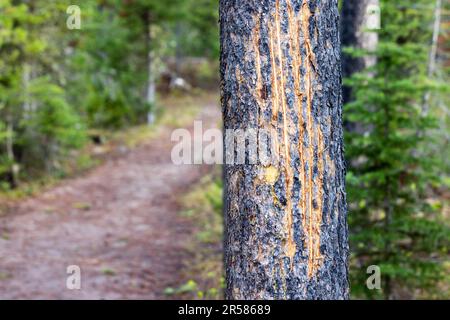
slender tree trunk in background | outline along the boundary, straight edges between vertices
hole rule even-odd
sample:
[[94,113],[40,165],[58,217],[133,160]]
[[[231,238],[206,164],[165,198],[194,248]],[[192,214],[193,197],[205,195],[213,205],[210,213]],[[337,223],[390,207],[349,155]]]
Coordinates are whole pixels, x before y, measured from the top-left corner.
[[146,40],[147,46],[147,60],[148,76],[146,92],[146,102],[152,108],[148,111],[147,118],[147,124],[153,124],[155,119],[154,118],[154,108],[156,101],[156,85],[155,81],[156,81],[152,66],[153,60],[152,52],[151,48],[152,36],[152,30],[151,25],[152,23],[151,18],[151,14],[152,13],[148,12],[145,17],[147,29],[147,35]]
[[[35,69],[35,65],[31,62],[26,62],[28,63],[24,63],[22,79],[23,95],[23,106],[22,106],[25,120],[31,120],[38,108],[37,101],[33,99],[30,93],[30,85],[33,79],[37,78],[38,76]],[[26,130],[32,129],[27,126]]]
[[[252,164],[234,165],[227,163],[224,167],[225,189],[225,241],[226,297],[230,299],[347,299],[349,294],[348,281],[348,240],[345,185],[345,167],[343,154],[341,71],[338,7],[338,0],[220,0],[221,49],[221,70],[222,104],[225,129],[253,129],[274,131],[272,152],[278,160],[274,165]],[[225,154],[235,152],[225,145]]]
[[[379,7],[379,0],[344,0],[341,15],[341,23],[342,45],[344,47],[351,47],[373,51],[377,48],[378,42],[378,34],[368,30],[367,20],[370,13],[367,11],[373,6]],[[343,78],[349,78],[354,73],[360,72],[376,64],[376,56],[352,57],[348,54],[343,54],[342,61]],[[351,101],[351,88],[347,86],[343,86],[343,92],[344,104]]]
[[[24,61],[23,71],[23,75],[22,79],[23,83],[23,89],[24,99],[23,108],[26,120],[28,120],[32,118],[37,110],[37,101],[30,96],[30,85],[33,79],[38,78],[36,67],[33,58],[29,57]],[[29,7],[29,14],[34,15],[36,10],[34,1],[30,1],[28,5]],[[31,35],[32,33],[34,38],[38,36],[34,34],[35,32],[32,26],[28,26],[27,30]]]
[[175,57],[175,70],[176,76],[178,76],[180,72],[181,68],[183,51],[182,53],[182,45],[181,41],[182,35],[182,30],[183,26],[179,21],[176,25],[175,33],[176,37],[176,47],[175,52],[176,50]]
[[156,83],[155,76],[153,72],[152,62],[152,60],[153,62],[151,50],[149,53],[148,64],[148,79],[147,100],[147,104],[152,107],[148,113],[147,121],[148,119],[148,124],[153,124],[155,120],[154,111],[154,109],[156,101]]
[[18,178],[19,168],[17,164],[15,163],[14,144],[14,136],[13,119],[11,115],[8,115],[7,120],[7,129],[6,144],[6,148],[7,158],[11,165],[10,173],[11,175],[11,187],[15,188],[18,184]]
[[[436,64],[438,44],[440,30],[441,18],[442,4],[442,0],[436,0],[434,18],[433,34],[431,47],[429,57],[429,61],[428,66],[427,75],[430,79],[432,77],[436,69]],[[429,102],[431,94],[428,90],[424,96],[422,108],[422,114],[427,117],[429,108]]]
[[23,85],[23,92],[24,96],[23,107],[24,115],[25,119],[29,120],[31,113],[30,95],[29,93],[30,73],[30,65],[27,63],[25,63],[23,69],[23,75],[22,79]]

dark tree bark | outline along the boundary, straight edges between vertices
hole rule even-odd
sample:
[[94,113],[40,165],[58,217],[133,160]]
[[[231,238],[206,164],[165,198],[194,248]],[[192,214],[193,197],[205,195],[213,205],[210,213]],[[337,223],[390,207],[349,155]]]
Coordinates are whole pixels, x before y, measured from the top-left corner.
[[[350,47],[368,50],[375,50],[378,43],[378,34],[368,30],[367,21],[370,14],[369,10],[371,6],[379,7],[379,0],[344,0],[343,2],[341,18],[342,47]],[[347,78],[356,72],[360,72],[367,68],[376,64],[376,56],[354,57],[348,54],[343,54],[342,61],[342,67],[343,77]],[[351,101],[351,87],[345,86],[343,88],[343,94],[344,104]]]
[[[338,0],[220,0],[222,109],[226,136],[230,130],[243,129],[269,130],[274,133],[272,155],[279,160],[272,164],[251,164],[247,151],[247,164],[224,164],[225,189],[225,241],[226,297],[232,299],[348,299],[348,237],[346,213],[345,172],[343,153],[341,75]],[[234,153],[225,141],[225,155]]]

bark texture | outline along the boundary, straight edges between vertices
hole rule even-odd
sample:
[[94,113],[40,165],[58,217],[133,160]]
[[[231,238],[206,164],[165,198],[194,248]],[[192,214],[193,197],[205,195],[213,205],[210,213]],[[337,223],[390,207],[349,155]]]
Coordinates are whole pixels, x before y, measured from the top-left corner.
[[[338,0],[220,0],[222,105],[225,129],[261,129],[273,131],[274,145],[272,150],[279,161],[269,165],[258,164],[224,165],[225,188],[225,241],[226,297],[232,299],[348,299],[348,236],[346,216],[345,171],[343,152],[341,76]],[[225,149],[225,154],[235,151]]]
[[[343,3],[341,17],[342,47],[351,47],[374,51],[378,44],[378,34],[367,29],[367,22],[369,18],[370,12],[368,12],[371,6],[379,7],[379,0],[344,0]],[[353,73],[359,72],[367,68],[376,64],[376,57],[375,55],[356,58],[344,53],[342,60],[343,72],[343,78],[350,77]],[[344,103],[351,101],[351,88],[344,85],[343,92]]]

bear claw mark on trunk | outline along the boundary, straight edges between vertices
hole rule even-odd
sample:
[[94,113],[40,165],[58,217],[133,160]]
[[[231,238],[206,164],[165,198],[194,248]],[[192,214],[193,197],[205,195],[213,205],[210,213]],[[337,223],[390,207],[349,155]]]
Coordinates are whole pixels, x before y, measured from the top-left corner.
[[[293,126],[292,119],[288,114],[287,95],[288,86],[285,77],[288,67],[283,50],[284,41],[288,41],[289,54],[292,60],[293,75],[299,134],[298,150],[300,161],[298,172],[302,189],[299,204],[302,214],[302,226],[304,231],[308,256],[308,277],[312,278],[320,267],[323,258],[320,252],[320,225],[322,220],[323,196],[322,184],[324,172],[323,153],[324,146],[320,126],[313,118],[313,78],[318,69],[316,65],[314,53],[312,49],[310,34],[310,21],[312,14],[307,3],[303,3],[300,12],[296,13],[293,8],[290,0],[286,2],[287,10],[289,34],[285,35],[281,29],[279,0],[275,2],[276,9],[268,24],[270,61],[272,66],[271,87],[272,123],[278,128],[279,115],[281,110],[282,124],[282,156],[286,195],[285,212],[285,221],[286,237],[283,241],[285,256],[289,258],[292,267],[298,246],[294,236],[294,222],[292,196],[294,177],[294,171],[291,165],[291,142],[290,130]],[[254,97],[256,101],[261,107],[265,107],[265,99],[261,96],[264,86],[263,82],[260,49],[260,14],[254,17],[255,25],[252,38],[253,51],[255,62],[256,81]],[[307,56],[302,60],[300,34],[303,34],[303,45]],[[306,120],[303,116],[303,100],[306,100]],[[305,67],[305,75],[301,75],[301,66]],[[319,159],[314,170],[314,158]],[[237,80],[242,79],[239,73]],[[264,121],[259,117],[260,124]]]

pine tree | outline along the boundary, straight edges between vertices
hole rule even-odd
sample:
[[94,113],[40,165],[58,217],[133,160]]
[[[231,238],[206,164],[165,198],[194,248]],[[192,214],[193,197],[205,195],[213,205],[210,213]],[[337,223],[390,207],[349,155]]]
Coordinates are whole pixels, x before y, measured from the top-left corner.
[[7,178],[13,187],[17,182],[19,165],[23,167],[23,173],[29,173],[30,169],[51,169],[59,158],[71,148],[81,146],[83,138],[83,128],[73,107],[67,103],[58,72],[61,61],[55,53],[61,51],[55,48],[58,44],[47,35],[55,32],[58,28],[53,24],[59,5],[45,1],[35,1],[18,4],[8,0],[0,2],[0,109],[1,119],[5,119],[6,134],[1,137],[6,141],[2,146],[1,153],[9,168]]
[[[418,151],[425,140],[429,143],[431,138],[420,133],[433,126],[433,120],[422,113],[421,104],[425,92],[435,87],[426,77],[427,58],[431,36],[431,27],[434,1],[424,0],[419,1],[405,0],[398,1],[382,0],[381,5],[382,20],[378,47],[375,52],[378,64],[355,75],[347,83],[352,86],[355,100],[344,107],[347,121],[361,123],[366,128],[365,132],[349,132],[346,137],[346,154],[349,166],[347,181],[349,200],[349,219],[351,231],[352,273],[352,289],[355,296],[394,298],[410,298],[432,289],[443,276],[442,261],[449,238],[449,231],[440,214],[426,199],[431,183],[437,182],[432,158],[423,157]],[[366,268],[371,265],[377,265],[381,268],[382,290],[370,290],[365,286]],[[361,50],[352,50],[356,57],[368,53]]]

